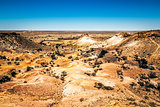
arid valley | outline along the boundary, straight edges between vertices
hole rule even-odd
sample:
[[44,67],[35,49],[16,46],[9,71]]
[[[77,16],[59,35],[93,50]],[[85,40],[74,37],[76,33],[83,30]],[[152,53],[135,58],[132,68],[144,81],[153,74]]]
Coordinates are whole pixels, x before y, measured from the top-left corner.
[[127,32],[53,32],[40,32],[36,31],[10,32],[1,32],[0,35],[0,105],[2,107],[73,107],[132,107],[136,106],[141,107],[156,107],[160,106],[160,31],[156,30],[155,31]]

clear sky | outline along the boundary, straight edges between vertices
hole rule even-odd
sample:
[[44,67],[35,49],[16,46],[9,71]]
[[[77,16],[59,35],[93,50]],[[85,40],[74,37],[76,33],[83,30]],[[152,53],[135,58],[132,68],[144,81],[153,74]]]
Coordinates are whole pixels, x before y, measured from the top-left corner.
[[0,0],[0,30],[82,30],[80,31],[87,30],[107,31],[110,30],[143,30],[160,29],[160,0]]

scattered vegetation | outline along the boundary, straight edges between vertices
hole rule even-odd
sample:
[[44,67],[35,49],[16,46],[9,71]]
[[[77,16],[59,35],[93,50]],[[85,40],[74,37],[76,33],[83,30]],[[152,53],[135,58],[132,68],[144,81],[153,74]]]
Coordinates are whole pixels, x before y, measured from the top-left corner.
[[0,84],[10,81],[11,81],[11,78],[7,76],[1,76],[0,79]]

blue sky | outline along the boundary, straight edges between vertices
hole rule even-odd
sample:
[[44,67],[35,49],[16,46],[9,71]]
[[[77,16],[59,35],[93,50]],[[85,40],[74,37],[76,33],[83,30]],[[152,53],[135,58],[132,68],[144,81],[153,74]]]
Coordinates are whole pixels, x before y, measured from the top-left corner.
[[115,30],[143,30],[160,29],[160,0],[0,0],[0,30],[93,30],[102,31]]

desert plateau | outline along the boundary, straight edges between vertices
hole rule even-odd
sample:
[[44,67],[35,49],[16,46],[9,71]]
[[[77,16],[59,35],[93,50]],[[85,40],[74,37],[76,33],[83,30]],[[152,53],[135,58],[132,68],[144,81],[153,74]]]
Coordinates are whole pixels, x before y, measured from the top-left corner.
[[122,32],[118,31],[92,32],[75,32],[67,31],[62,32],[40,31],[1,31],[0,34],[0,101],[0,107],[136,107],[134,106],[143,107],[156,107],[160,106],[160,30],[151,30],[149,31],[142,31]]

